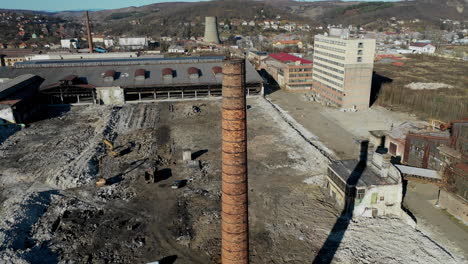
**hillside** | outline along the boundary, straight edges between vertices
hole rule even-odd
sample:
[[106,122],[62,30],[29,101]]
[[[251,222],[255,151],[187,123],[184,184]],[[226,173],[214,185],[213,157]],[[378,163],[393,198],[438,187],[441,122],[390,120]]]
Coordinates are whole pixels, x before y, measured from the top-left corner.
[[[429,27],[440,28],[440,19],[463,20],[468,14],[467,2],[463,0],[419,0],[394,2],[330,1],[306,2],[291,0],[215,0],[202,2],[175,2],[157,3],[139,7],[131,7],[116,9],[102,10],[90,12],[95,32],[113,35],[177,35],[181,36],[200,35],[203,31],[202,24],[205,16],[218,16],[219,21],[228,22],[234,18],[248,21],[253,20],[259,21],[278,18],[313,25],[320,23],[346,25],[351,24],[365,26],[369,29],[376,29],[393,17],[399,20],[406,20],[419,19],[420,23],[412,26],[422,28]],[[70,21],[81,22],[84,16],[84,11],[65,11],[46,14]],[[183,25],[191,22],[192,26]]]

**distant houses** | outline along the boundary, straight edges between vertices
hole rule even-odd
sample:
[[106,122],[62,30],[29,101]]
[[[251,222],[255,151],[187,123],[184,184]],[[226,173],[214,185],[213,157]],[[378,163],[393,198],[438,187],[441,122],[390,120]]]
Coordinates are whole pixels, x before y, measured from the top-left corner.
[[422,54],[434,54],[436,50],[436,47],[433,45],[429,43],[422,43],[418,42],[416,43],[410,43],[409,48],[413,53]]

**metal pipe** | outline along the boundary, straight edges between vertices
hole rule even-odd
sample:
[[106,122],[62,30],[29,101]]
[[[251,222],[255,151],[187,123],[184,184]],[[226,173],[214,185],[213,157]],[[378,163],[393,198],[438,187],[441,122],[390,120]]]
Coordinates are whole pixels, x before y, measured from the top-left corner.
[[232,59],[230,60],[225,60],[223,67],[223,82],[222,93],[223,97],[222,106],[222,217],[222,264],[249,264],[248,205],[247,156],[247,133],[246,110],[245,77],[245,61],[242,59]]

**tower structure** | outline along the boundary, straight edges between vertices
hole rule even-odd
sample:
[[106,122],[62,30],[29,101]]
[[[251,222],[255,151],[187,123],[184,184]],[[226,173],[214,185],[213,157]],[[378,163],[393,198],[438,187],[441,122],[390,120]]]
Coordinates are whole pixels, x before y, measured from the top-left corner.
[[210,43],[214,43],[219,44],[220,42],[218,30],[217,17],[205,17],[205,28],[204,41]]
[[222,223],[222,264],[249,264],[248,203],[247,159],[247,132],[246,109],[245,76],[245,60],[241,59],[233,59],[231,60],[226,60],[223,66],[223,82],[222,93],[223,97],[222,108]]
[[89,17],[89,13],[90,12],[86,11],[86,18],[87,36],[88,40],[89,52],[92,53],[94,52],[93,47],[93,43],[91,29],[91,25]]

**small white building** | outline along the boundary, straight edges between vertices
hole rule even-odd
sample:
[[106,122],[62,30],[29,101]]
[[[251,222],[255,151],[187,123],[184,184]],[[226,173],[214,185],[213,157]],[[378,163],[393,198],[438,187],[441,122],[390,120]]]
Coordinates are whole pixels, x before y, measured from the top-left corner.
[[124,38],[120,37],[118,42],[120,47],[126,49],[143,49],[147,47],[148,47],[148,39],[145,37],[128,37]]
[[171,53],[185,53],[185,48],[179,45],[170,45],[169,49],[168,47],[168,52]]
[[104,42],[104,46],[107,48],[113,47],[115,44],[114,45],[114,40],[112,39],[104,39],[103,42]]
[[429,43],[422,43],[416,42],[418,43],[412,43],[409,45],[409,49],[413,51],[413,53],[422,54],[431,54],[435,53],[436,47],[433,45]]
[[390,155],[375,152],[372,156],[372,161],[367,161],[366,159],[356,160],[348,160],[334,161],[329,165],[326,180],[327,188],[330,194],[343,209],[343,213],[349,216],[374,217],[381,216],[404,217],[405,214],[401,208],[401,204],[403,199],[403,192],[402,177],[400,172],[395,166],[390,163]]
[[79,47],[79,40],[75,38],[71,38],[73,39],[62,39],[61,42],[61,47],[67,49],[78,49]]

